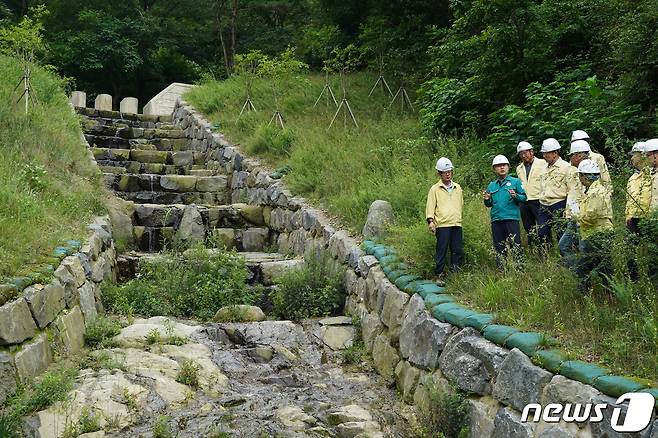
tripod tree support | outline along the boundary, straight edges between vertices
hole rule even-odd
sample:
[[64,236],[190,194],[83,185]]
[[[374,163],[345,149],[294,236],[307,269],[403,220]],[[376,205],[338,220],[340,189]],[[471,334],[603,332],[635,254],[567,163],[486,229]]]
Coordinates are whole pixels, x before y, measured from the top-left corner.
[[386,80],[383,75],[384,74],[380,74],[377,80],[371,90],[368,96],[369,97],[371,96],[377,87],[377,86],[381,84],[383,90],[385,89],[392,98],[393,94]]
[[343,111],[344,121],[344,126],[346,126],[347,115],[349,114],[351,120],[356,128],[359,127],[355,117],[348,101],[344,96],[328,128],[330,130],[341,111]]
[[401,86],[397,91],[395,95],[389,104],[388,109],[390,109],[397,99],[400,97],[402,111],[404,111],[406,105],[414,113],[415,109],[404,86]]
[[340,106],[339,105],[336,98],[334,93],[329,83],[327,82],[324,86],[313,107],[314,108],[316,107],[321,99],[325,93],[326,92],[326,99],[327,107],[329,103],[329,99],[331,99],[336,107]]
[[246,100],[243,105],[238,117],[238,119],[240,118],[245,110],[248,112],[257,112],[257,111],[250,97],[251,96],[247,96]]
[[284,121],[282,116],[279,110],[276,110],[273,115],[268,124],[269,127],[273,122],[281,127],[281,129],[284,129]]

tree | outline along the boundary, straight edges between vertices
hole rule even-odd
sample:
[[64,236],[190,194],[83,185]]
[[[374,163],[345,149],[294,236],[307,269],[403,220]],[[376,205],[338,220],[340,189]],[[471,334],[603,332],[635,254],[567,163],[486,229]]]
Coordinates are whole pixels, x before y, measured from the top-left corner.
[[[216,23],[219,40],[222,48],[224,63],[227,75],[230,76],[233,72],[237,45],[236,42],[237,29],[238,7],[237,0],[231,0],[229,10],[228,5],[228,0],[217,0],[215,5]],[[224,20],[227,15],[229,19],[229,24],[228,35],[224,37]]]

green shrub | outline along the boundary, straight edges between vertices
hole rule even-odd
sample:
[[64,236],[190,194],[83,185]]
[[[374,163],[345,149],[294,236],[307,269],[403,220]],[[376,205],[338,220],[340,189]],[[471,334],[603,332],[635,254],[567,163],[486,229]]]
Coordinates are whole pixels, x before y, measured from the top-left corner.
[[121,327],[117,321],[111,318],[100,315],[94,320],[88,324],[84,335],[85,341],[90,347],[95,348],[103,347],[109,340],[120,333]]
[[468,422],[468,406],[464,395],[457,391],[450,393],[439,389],[435,386],[428,387],[428,398],[427,409],[420,412],[420,421],[422,428],[421,436],[424,438],[464,438],[469,435]]
[[269,125],[261,125],[256,131],[253,136],[249,141],[247,145],[247,152],[257,154],[273,154],[279,156],[283,156],[288,155],[292,144],[294,140],[294,134],[288,129],[282,129],[273,123]]
[[8,438],[21,437],[21,426],[22,418],[47,408],[53,404],[67,399],[68,393],[72,390],[74,381],[78,373],[77,368],[65,368],[61,367],[45,373],[32,383],[20,388],[17,393],[8,399],[0,410],[0,436]]
[[176,381],[183,384],[187,385],[197,390],[199,386],[199,374],[200,366],[196,361],[187,359],[183,362],[177,376]]
[[157,418],[157,419],[153,427],[152,433],[154,438],[173,438],[173,435],[168,424],[169,417],[162,415]]
[[143,263],[137,278],[121,285],[108,285],[102,290],[105,307],[116,313],[129,314],[135,313],[146,316],[168,315],[186,317],[196,317],[206,320],[212,318],[219,308],[229,305],[240,304],[252,304],[255,298],[253,292],[246,286],[247,272],[244,259],[235,252],[209,251],[202,247],[195,247],[182,255],[168,255]]
[[306,318],[330,315],[341,307],[342,287],[340,276],[332,274],[324,264],[315,260],[307,260],[306,264],[302,269],[289,272],[277,282],[277,288],[272,297],[275,312],[279,317],[296,321]]

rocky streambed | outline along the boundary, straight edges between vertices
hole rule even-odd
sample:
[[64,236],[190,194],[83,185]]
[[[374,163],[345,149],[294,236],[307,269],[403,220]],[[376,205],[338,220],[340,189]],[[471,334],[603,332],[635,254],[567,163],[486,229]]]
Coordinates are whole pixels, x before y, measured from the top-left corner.
[[350,344],[355,331],[346,317],[307,321],[299,325],[288,321],[267,321],[248,323],[199,324],[162,317],[134,321],[112,340],[113,348],[92,351],[93,367],[82,370],[68,399],[36,414],[26,422],[28,435],[38,437],[60,437],[68,435],[87,437],[293,437],[413,437],[408,420],[414,417],[412,409],[398,401],[395,390],[388,388],[367,363],[360,366],[342,366],[342,349]]

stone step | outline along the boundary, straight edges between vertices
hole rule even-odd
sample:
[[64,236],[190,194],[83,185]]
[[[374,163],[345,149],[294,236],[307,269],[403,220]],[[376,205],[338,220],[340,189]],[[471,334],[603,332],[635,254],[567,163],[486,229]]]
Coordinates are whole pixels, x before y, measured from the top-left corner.
[[143,163],[136,161],[129,161],[97,160],[97,163],[103,173],[122,174],[147,174],[170,175],[185,175],[208,176],[215,176],[217,172],[207,169],[202,165],[167,165],[159,163]]
[[[222,175],[208,176],[184,175],[137,174],[129,174],[119,175],[112,173],[103,173],[105,183],[113,190],[121,192],[138,192],[142,191],[159,192],[169,192],[182,193],[193,192],[228,193],[228,178]],[[168,204],[172,202],[162,202]]]
[[[243,204],[231,204],[218,206],[197,206],[202,216],[205,227],[209,230],[217,228],[243,229],[250,227],[260,227],[265,225],[263,206]],[[133,223],[138,226],[157,227],[169,227],[178,228],[186,206],[185,204],[145,204],[134,204]]]
[[168,138],[175,137],[181,137],[182,131],[178,126],[172,123],[154,122],[149,122],[146,127],[142,123],[131,121],[114,121],[105,119],[97,120],[87,119],[83,125],[84,130],[86,134],[98,136],[120,137],[129,139],[136,138],[146,138],[147,136]]
[[85,139],[90,147],[121,149],[149,149],[167,151],[179,151],[190,150],[188,138],[163,138],[159,137],[139,138],[127,138],[116,136],[105,136],[89,134],[85,134]]
[[138,114],[122,113],[118,111],[98,110],[91,108],[76,108],[76,112],[87,117],[92,120],[105,120],[115,122],[119,122],[128,121],[144,123],[156,123],[160,122],[171,123],[172,119],[171,115],[158,116],[154,115]]
[[[241,251],[262,251],[275,245],[276,233],[271,232],[267,227],[254,227],[242,229],[236,228],[208,228],[204,222],[205,240],[219,247]],[[180,216],[176,227],[170,226],[145,226],[137,225],[133,227],[136,247],[141,251],[156,252],[175,245],[175,239],[180,229]]]
[[90,147],[118,149],[131,149],[148,150],[171,151],[179,151],[194,150],[189,148],[189,142],[185,139],[156,138],[150,139],[129,139],[113,136],[97,136],[86,134],[85,139]]
[[142,163],[160,164],[165,165],[167,164],[180,166],[205,165],[205,157],[203,153],[186,150],[173,152],[154,150],[126,149],[110,148],[103,148],[91,147],[90,149],[96,161],[112,161],[121,162],[136,161]]
[[167,204],[197,204],[211,206],[218,206],[227,204],[229,201],[229,196],[228,191],[216,192],[172,192],[150,191],[137,191],[131,192],[115,191],[115,195],[125,200],[140,203]]

